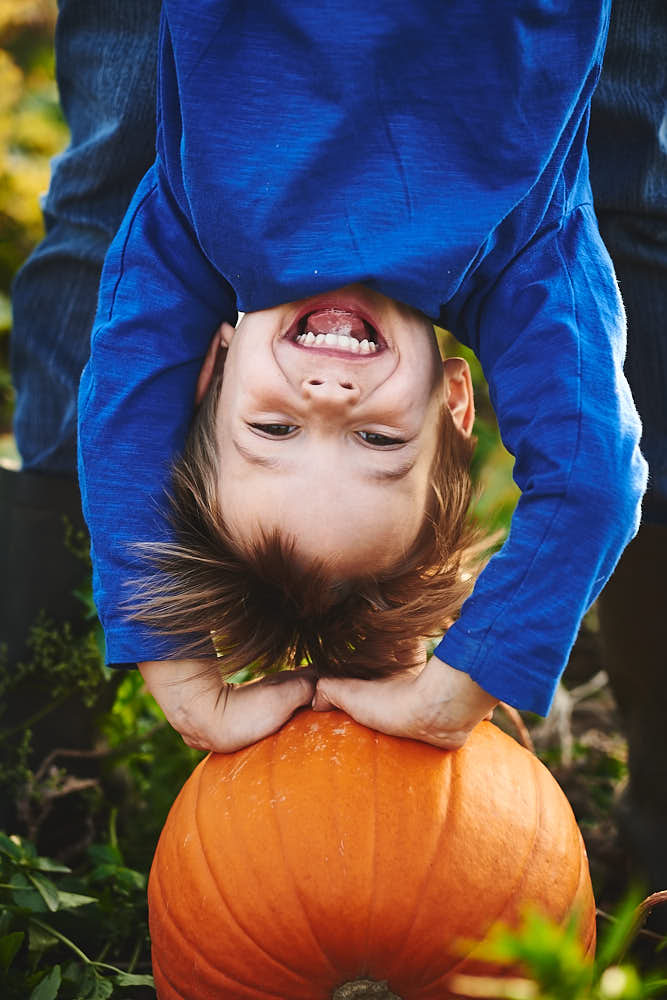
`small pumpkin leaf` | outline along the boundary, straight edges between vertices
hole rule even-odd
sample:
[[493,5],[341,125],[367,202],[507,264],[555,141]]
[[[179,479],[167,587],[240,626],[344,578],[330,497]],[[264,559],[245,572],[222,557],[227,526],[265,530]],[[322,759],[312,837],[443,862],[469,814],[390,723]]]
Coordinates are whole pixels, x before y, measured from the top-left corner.
[[0,968],[6,973],[11,965],[11,964],[25,937],[25,933],[21,931],[15,931],[0,938]]
[[143,986],[155,988],[154,977],[147,974],[133,974],[125,972],[120,972],[115,978],[115,983],[119,986]]
[[60,966],[56,964],[38,984],[32,991],[28,1000],[55,1000],[58,994],[61,982],[61,973]]
[[38,891],[51,912],[55,912],[59,907],[59,892],[54,883],[43,875],[31,872],[28,877]]

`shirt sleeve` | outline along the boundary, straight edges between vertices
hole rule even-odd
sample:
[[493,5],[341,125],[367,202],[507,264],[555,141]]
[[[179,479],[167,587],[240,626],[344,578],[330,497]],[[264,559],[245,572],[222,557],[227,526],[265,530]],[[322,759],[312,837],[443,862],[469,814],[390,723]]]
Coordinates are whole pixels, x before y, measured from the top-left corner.
[[98,310],[92,334],[90,359],[82,375],[79,399],[79,471],[84,514],[90,531],[95,600],[106,637],[108,662],[118,665],[170,656],[170,642],[128,619],[126,607],[133,581],[146,571],[132,546],[136,542],[166,540],[169,531],[164,512],[171,460],[182,448],[193,412],[195,389],[200,367],[214,331],[223,320],[236,321],[235,295],[226,280],[212,267],[200,247],[189,221],[175,200],[158,160],[142,181],[106,259],[101,282]]
[[591,205],[575,207],[561,222],[539,233],[509,265],[491,288],[478,295],[463,321],[468,341],[479,357],[486,375],[504,443],[515,459],[514,476],[521,494],[504,547],[487,564],[460,616],[435,651],[438,658],[467,673],[488,692],[518,708],[547,714],[582,618],[606,582],[623,549],[638,528],[641,498],[646,484],[646,465],[639,451],[640,424],[622,369],[625,346],[625,319],[609,258],[600,238]]

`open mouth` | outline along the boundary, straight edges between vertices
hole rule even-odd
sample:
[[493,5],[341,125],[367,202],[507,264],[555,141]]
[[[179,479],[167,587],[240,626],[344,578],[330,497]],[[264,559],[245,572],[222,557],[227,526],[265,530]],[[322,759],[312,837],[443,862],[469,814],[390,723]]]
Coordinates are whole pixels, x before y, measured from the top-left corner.
[[333,307],[326,307],[309,312],[300,318],[287,333],[288,339],[301,347],[317,350],[325,349],[348,354],[369,355],[379,352],[386,346],[382,337],[374,326],[367,320],[354,311]]

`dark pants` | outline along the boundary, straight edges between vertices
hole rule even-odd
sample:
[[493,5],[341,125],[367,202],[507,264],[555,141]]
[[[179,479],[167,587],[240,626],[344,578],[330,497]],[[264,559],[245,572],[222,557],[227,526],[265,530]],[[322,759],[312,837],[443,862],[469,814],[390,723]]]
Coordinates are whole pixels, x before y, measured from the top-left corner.
[[[598,605],[606,665],[626,731],[629,753],[629,786],[621,807],[620,822],[631,854],[635,874],[643,877],[649,890],[667,889],[667,852],[664,845],[667,826],[667,458],[667,6],[663,0],[616,0],[612,8],[612,21],[602,77],[594,99],[589,140],[592,185],[601,232],[614,263],[628,318],[628,350],[625,370],[643,423],[642,449],[649,463],[650,477],[639,534],[627,548]],[[667,930],[667,911],[663,908],[654,915]]]
[[643,424],[642,449],[650,468],[649,490],[644,503],[644,521],[667,523],[667,6],[663,0],[617,0],[612,6],[612,18],[602,76],[594,98],[588,144],[592,186],[601,233],[613,260],[628,318],[628,350],[625,369]]
[[71,132],[70,146],[53,161],[50,186],[43,205],[46,235],[17,276],[13,289],[12,376],[16,394],[14,432],[25,470],[76,477],[76,411],[78,383],[89,353],[89,339],[96,306],[98,282],[106,250],[118,227],[137,184],[155,157],[155,74],[160,0],[60,0],[56,36],[56,70],[61,104]]
[[53,161],[51,183],[43,205],[46,235],[16,277],[13,290],[12,375],[16,393],[14,430],[23,465],[20,473],[0,469],[0,640],[10,664],[26,656],[26,636],[40,610],[55,622],[72,621],[83,614],[73,590],[87,570],[64,543],[64,518],[73,528],[84,530],[76,478],[76,438],[78,381],[89,354],[89,343],[103,259],[137,185],[155,157],[155,79],[160,0],[60,0],[55,42],[57,79],[62,107],[71,131],[70,146]]

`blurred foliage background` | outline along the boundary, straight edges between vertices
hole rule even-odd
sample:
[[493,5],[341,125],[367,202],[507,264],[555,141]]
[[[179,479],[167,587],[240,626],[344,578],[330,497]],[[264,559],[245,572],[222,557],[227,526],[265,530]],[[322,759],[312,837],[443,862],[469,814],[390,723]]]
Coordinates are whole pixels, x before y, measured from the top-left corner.
[[12,276],[44,232],[39,199],[48,186],[51,159],[66,145],[68,134],[60,112],[54,76],[53,35],[57,12],[56,0],[0,0],[0,435],[4,435],[2,446],[5,453],[11,452],[11,443],[6,436],[11,426],[12,394],[8,371],[9,334],[11,326],[10,285]]

